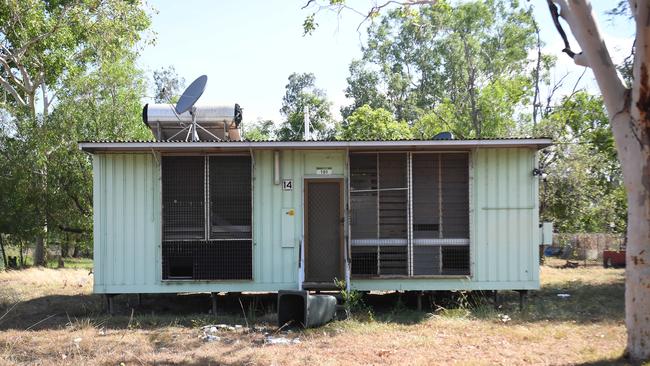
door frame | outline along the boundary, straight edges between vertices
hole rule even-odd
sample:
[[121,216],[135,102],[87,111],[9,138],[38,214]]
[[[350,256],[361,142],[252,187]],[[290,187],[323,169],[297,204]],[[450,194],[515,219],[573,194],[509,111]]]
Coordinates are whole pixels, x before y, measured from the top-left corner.
[[309,278],[309,261],[308,256],[309,248],[308,250],[309,244],[308,240],[309,236],[308,221],[309,209],[309,201],[308,197],[309,191],[309,183],[338,183],[339,187],[339,202],[339,246],[340,250],[339,254],[339,265],[337,279],[345,281],[345,275],[344,271],[345,263],[345,229],[345,214],[344,210],[345,206],[345,195],[344,178],[340,177],[335,178],[331,177],[316,178],[311,177],[309,178],[303,178],[303,185],[304,189],[303,196],[303,216],[304,268],[304,275],[303,282],[310,283]]

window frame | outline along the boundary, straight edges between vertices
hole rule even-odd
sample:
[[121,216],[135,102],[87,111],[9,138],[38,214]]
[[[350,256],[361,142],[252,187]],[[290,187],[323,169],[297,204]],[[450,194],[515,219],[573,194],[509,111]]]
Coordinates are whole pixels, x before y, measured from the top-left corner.
[[[372,275],[351,273],[352,279],[374,280],[389,279],[393,278],[398,279],[424,279],[429,278],[433,279],[450,278],[471,278],[473,274],[473,266],[472,257],[473,249],[472,216],[473,188],[472,184],[473,176],[473,150],[423,150],[419,151],[387,150],[385,151],[348,151],[348,162],[347,166],[349,181],[348,189],[349,193],[349,200],[348,213],[350,217],[348,229],[350,246],[349,253],[351,254],[350,261],[353,261],[352,255],[354,248],[359,248],[365,245],[354,245],[361,239],[353,239],[353,226],[351,213],[354,209],[352,195],[355,191],[352,187],[352,155],[360,154],[407,153],[407,205],[408,209],[407,228],[407,264],[408,270],[406,275]],[[415,247],[422,245],[414,239],[413,194],[413,156],[419,154],[463,154],[467,156],[467,179],[467,238],[445,238],[425,239],[436,242],[430,245],[437,246],[441,253],[444,248],[451,246],[467,246],[467,272],[462,274],[415,274],[414,261],[414,255]],[[381,243],[377,243],[378,250]],[[442,272],[442,263],[440,270]]]
[[[191,152],[189,153],[157,153],[157,157],[160,177],[159,181],[161,210],[160,211],[160,244],[158,252],[160,265],[158,266],[159,274],[158,278],[163,282],[254,282],[254,241],[254,176],[255,162],[254,155],[250,152],[216,153],[205,153]],[[204,213],[203,222],[204,230],[203,237],[199,239],[195,238],[189,239],[165,239],[164,234],[165,230],[163,216],[163,199],[164,195],[163,180],[164,171],[162,162],[165,157],[175,157],[177,156],[199,157],[203,158],[204,166],[203,176],[204,178]],[[211,225],[210,204],[210,182],[209,169],[210,157],[214,156],[224,157],[229,156],[245,156],[250,158],[250,238],[221,238],[211,239],[209,230]],[[163,255],[164,251],[163,246],[165,243],[184,242],[192,243],[197,242],[205,242],[206,244],[215,245],[219,242],[250,242],[250,254],[249,258],[250,274],[247,278],[229,279],[202,279],[179,277],[169,277],[165,278],[164,261]]]

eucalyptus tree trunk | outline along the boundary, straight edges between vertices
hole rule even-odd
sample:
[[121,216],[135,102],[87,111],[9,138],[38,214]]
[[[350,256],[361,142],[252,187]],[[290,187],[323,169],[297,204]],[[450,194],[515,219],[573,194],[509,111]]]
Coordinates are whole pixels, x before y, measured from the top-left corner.
[[[565,43],[564,52],[573,58],[575,63],[592,69],[606,106],[620,161],[627,195],[628,207],[625,302],[626,325],[628,334],[627,353],[633,361],[650,360],[650,75],[650,0],[630,0],[630,9],[636,24],[635,56],[632,88],[626,88],[618,75],[599,30],[589,0],[547,0],[558,29]],[[583,52],[577,53],[573,52],[557,18],[564,18]]]
[[45,264],[45,243],[44,236],[42,235],[38,235],[35,240],[35,248],[33,257],[34,265],[37,266],[44,266]]

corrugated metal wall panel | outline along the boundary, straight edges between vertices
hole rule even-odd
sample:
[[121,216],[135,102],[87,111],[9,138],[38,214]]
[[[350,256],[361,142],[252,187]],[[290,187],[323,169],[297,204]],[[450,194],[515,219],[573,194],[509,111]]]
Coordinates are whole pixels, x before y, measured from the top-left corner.
[[104,286],[104,279],[102,271],[101,271],[104,258],[102,254],[104,247],[102,244],[104,240],[103,230],[105,226],[102,221],[103,215],[101,214],[106,206],[102,199],[106,196],[101,194],[104,190],[103,180],[105,176],[103,173],[102,164],[103,160],[100,155],[94,155],[93,159],[93,234],[94,246],[93,250],[94,262],[94,266],[93,270],[94,274],[94,287],[95,291]]
[[154,157],[150,154],[108,154],[94,156],[94,230],[95,240],[94,259],[95,293],[111,292],[110,288],[117,286],[122,287],[131,287],[142,291],[143,286],[156,284],[157,249],[159,248],[160,206],[159,176]]
[[537,178],[532,175],[532,170],[536,163],[536,152],[531,149],[508,148],[510,149],[479,149],[474,152],[474,201],[473,220],[475,224],[473,242],[473,249],[476,253],[474,267],[474,281],[502,282],[531,281],[538,279],[538,269],[536,253],[537,242],[536,238],[538,214]]
[[[188,283],[184,282],[161,282],[160,234],[161,204],[159,158],[150,153],[136,154],[100,154],[93,156],[94,178],[95,293],[214,291],[270,291],[297,288],[299,245],[302,235],[303,211],[302,207],[303,181],[305,177],[317,177],[315,168],[331,168],[334,177],[344,177],[345,152],[293,151],[280,151],[281,179],[293,179],[293,191],[282,191],[282,185],[273,185],[273,150],[254,152],[253,213],[253,281]],[[485,149],[472,151],[470,192],[472,277],[455,279],[354,280],[353,286],[360,289],[438,290],[449,289],[531,289],[539,286],[537,226],[538,222],[537,179],[531,175],[537,159],[533,149]],[[283,247],[282,220],[283,208],[293,208],[295,213],[293,224],[295,246]]]

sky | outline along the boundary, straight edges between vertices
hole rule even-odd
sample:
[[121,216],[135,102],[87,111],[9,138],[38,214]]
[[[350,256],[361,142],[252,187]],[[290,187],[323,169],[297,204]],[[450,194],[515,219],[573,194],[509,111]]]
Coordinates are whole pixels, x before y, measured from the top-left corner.
[[[324,90],[332,104],[332,112],[337,116],[340,107],[349,104],[344,94],[350,61],[361,57],[361,48],[364,38],[363,28],[356,30],[363,18],[352,12],[343,12],[340,16],[330,11],[322,11],[317,16],[318,29],[310,36],[303,36],[302,25],[305,17],[313,13],[314,9],[301,9],[306,0],[279,0],[217,1],[201,0],[169,1],[150,1],[154,44],[143,47],[138,63],[151,79],[153,71],[173,65],[179,75],[185,79],[187,85],[198,76],[205,74],[209,77],[206,89],[198,104],[240,104],[244,110],[244,122],[269,119],[279,122],[282,118],[279,111],[289,75],[294,72],[312,72],[316,77],[316,86]],[[545,0],[532,0],[527,3],[535,6],[534,14],[540,26],[545,53],[557,55],[559,59],[551,78],[558,79],[569,72],[562,92],[568,93],[584,68],[575,66],[570,58],[561,52],[563,42],[553,26]],[[613,7],[610,0],[593,0],[593,6],[606,41],[615,62],[619,62],[630,52],[634,31],[632,20],[620,18],[612,21],[603,13]],[[589,70],[580,81],[580,86],[594,93],[599,91]],[[347,0],[348,4],[358,9],[369,9],[374,0]],[[571,48],[579,49],[574,40]]]

